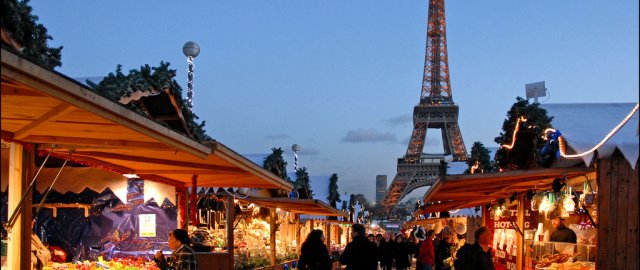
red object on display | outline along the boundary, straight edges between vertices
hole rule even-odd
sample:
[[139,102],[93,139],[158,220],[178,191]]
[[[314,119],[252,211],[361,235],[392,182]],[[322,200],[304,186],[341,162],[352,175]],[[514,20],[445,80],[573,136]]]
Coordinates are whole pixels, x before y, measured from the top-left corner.
[[66,262],[67,253],[61,248],[56,246],[50,246],[49,249],[51,252],[51,258],[53,262]]

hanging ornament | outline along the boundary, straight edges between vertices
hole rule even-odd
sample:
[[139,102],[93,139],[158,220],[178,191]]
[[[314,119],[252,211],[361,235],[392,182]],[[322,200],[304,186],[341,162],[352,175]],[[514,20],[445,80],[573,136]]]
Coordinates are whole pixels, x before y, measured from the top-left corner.
[[502,213],[501,217],[503,218],[507,218],[507,219],[511,217],[511,212],[508,208],[506,204],[504,204],[501,206],[502,208],[501,214]]
[[544,215],[548,211],[549,207],[549,201],[548,196],[545,196],[544,194],[540,197],[542,197],[541,202],[539,208],[539,212]]
[[563,207],[569,215],[575,212],[575,203],[573,199],[573,194],[572,196],[571,191],[572,189],[570,185],[568,188],[568,193],[564,195],[563,202]]
[[539,194],[535,194],[531,200],[531,210],[534,211],[540,211],[540,206],[542,202],[542,196]]

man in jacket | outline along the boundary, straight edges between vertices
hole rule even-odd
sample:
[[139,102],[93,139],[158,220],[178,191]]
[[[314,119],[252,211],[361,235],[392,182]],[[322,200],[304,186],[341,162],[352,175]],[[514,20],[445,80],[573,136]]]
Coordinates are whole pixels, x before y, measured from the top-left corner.
[[361,224],[354,224],[352,227],[352,237],[353,241],[348,244],[338,260],[342,265],[346,265],[345,270],[376,270],[378,266],[377,249],[375,244],[367,240],[365,232],[365,227]]
[[460,254],[459,252],[459,266],[455,266],[456,270],[495,270],[493,259],[494,253],[490,246],[492,233],[486,227],[482,227],[475,232],[476,242],[469,248],[467,252]]

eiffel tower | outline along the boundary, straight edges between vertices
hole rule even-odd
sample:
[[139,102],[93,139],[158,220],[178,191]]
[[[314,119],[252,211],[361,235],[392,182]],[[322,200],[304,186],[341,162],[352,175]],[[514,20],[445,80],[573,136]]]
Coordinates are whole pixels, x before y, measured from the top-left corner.
[[[440,167],[445,155],[452,155],[454,161],[462,161],[467,159],[466,149],[461,134],[458,123],[458,106],[453,102],[450,82],[448,62],[444,0],[430,0],[428,12],[428,20],[427,39],[424,72],[420,100],[419,104],[414,107],[413,118],[414,127],[406,153],[403,158],[398,158],[397,172],[383,201],[383,205],[388,209],[392,208],[410,192],[416,188],[433,185],[439,173]],[[444,154],[422,154],[428,128],[441,129]]]

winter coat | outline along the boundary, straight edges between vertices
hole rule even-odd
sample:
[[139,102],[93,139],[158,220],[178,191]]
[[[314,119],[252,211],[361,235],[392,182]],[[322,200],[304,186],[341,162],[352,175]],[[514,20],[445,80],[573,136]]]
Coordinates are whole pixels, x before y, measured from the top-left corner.
[[338,260],[342,265],[346,265],[345,270],[377,270],[378,263],[377,253],[377,249],[376,245],[365,238],[365,236],[357,236],[353,241],[348,244]]

